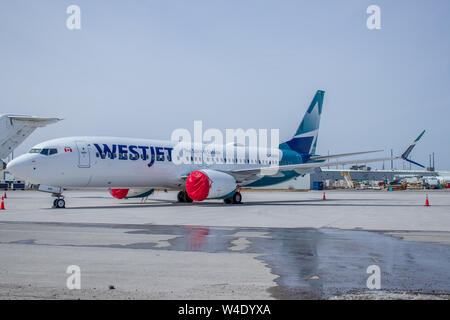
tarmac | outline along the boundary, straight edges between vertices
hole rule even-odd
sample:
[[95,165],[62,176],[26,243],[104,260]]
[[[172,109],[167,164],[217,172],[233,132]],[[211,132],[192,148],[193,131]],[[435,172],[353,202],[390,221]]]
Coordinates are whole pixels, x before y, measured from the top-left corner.
[[[65,191],[67,209],[51,209],[52,199],[49,194],[32,191],[8,191],[5,202],[6,210],[0,210],[0,299],[450,299],[450,194],[449,190],[423,191],[326,191],[326,200],[322,200],[323,192],[243,191],[243,205],[226,205],[218,200],[187,204],[176,203],[176,192],[157,192],[145,201],[137,199],[119,200],[111,198],[105,190]],[[80,268],[81,289],[69,289],[67,268],[74,265]],[[369,269],[375,266],[380,269],[380,289],[368,288]],[[424,206],[427,193],[431,206]]]

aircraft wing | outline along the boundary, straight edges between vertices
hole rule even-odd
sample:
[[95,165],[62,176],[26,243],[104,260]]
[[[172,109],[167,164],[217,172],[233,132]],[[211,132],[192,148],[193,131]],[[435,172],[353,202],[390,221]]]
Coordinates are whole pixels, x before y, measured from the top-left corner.
[[[423,166],[407,158],[416,144],[418,142],[425,132],[424,130],[419,136],[406,150],[401,156],[382,158],[363,159],[328,162],[323,161],[326,159],[369,153],[378,152],[382,150],[367,151],[326,156],[319,156],[309,158],[314,161],[305,163],[279,166],[262,167],[249,169],[223,170],[222,171],[232,175],[238,183],[245,181],[249,181],[256,180],[263,176],[282,177],[284,176],[283,171],[295,171],[300,174],[307,174],[312,172],[315,168],[335,166],[348,164],[369,163],[402,159],[413,163],[419,166]],[[188,177],[189,173],[187,173],[180,177],[183,181]]]
[[[251,169],[240,169],[226,172],[233,175],[238,182],[240,181],[256,179],[262,176],[266,176],[279,177],[283,175],[283,171],[295,171],[300,174],[306,174],[312,172],[314,168],[335,166],[348,164],[369,163],[402,159],[422,167],[422,165],[411,160],[408,157],[412,150],[425,132],[425,129],[419,136],[406,150],[401,156],[382,158],[350,160],[331,162],[323,162],[328,156],[311,158],[317,160],[314,162],[309,162],[300,164],[296,164],[280,166],[263,167]],[[340,157],[348,155],[353,155],[365,153],[378,152],[376,151],[369,151],[358,153],[336,155]],[[335,157],[337,156],[335,155],[328,158]],[[319,159],[323,161],[316,161]]]
[[33,132],[37,128],[63,120],[58,118],[48,118],[20,115],[0,115],[0,159],[4,159]]
[[401,157],[391,157],[387,158],[377,158],[371,159],[351,160],[332,162],[315,162],[298,164],[279,166],[264,167],[252,169],[245,169],[229,171],[226,172],[235,177],[238,181],[242,181],[249,178],[253,176],[259,177],[264,176],[269,176],[278,177],[283,175],[283,171],[295,171],[300,174],[306,174],[312,172],[316,168],[322,167],[326,167],[349,164],[365,163],[369,163],[392,160],[401,159]]
[[331,155],[323,156],[312,156],[310,159],[310,161],[318,161],[330,159],[334,158],[338,158],[350,156],[365,154],[379,152],[384,151],[382,150],[375,150],[371,151],[357,152],[351,153],[347,153]]

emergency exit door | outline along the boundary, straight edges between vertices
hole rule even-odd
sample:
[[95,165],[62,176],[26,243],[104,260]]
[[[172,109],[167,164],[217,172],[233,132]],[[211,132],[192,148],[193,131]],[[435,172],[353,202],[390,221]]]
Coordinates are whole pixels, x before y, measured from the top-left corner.
[[89,168],[90,166],[90,156],[89,147],[86,142],[82,141],[77,141],[76,143],[78,151],[78,166],[81,168]]

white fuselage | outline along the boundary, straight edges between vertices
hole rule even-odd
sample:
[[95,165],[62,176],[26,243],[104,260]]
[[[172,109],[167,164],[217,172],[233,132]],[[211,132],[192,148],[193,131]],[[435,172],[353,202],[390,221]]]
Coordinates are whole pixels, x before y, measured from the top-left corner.
[[[217,146],[213,161],[210,153],[202,153],[203,146],[193,146],[192,159],[181,159],[188,163],[177,164],[173,152],[176,142],[168,141],[126,138],[104,137],[73,137],[52,140],[36,145],[30,152],[15,159],[8,164],[8,169],[15,175],[32,183],[60,187],[113,188],[144,187],[158,187],[182,189],[184,184],[182,177],[195,170],[210,169],[227,171],[229,170],[257,168],[270,166],[270,161],[250,156],[262,150],[251,151],[249,147],[240,150],[245,156],[226,157],[226,150],[232,148],[238,154],[241,147],[231,146]],[[276,155],[276,165],[281,160],[282,152],[277,149],[272,149],[272,154]],[[241,186],[256,181],[258,177],[250,181],[242,181]]]

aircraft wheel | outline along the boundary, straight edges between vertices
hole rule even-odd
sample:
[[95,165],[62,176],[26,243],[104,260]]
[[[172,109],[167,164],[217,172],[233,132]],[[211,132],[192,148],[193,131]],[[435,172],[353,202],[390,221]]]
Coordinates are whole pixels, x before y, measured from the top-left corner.
[[232,203],[235,204],[240,204],[242,200],[242,194],[241,196],[240,192],[236,192],[232,197]]
[[184,202],[190,203],[194,202],[193,201],[188,195],[186,191],[184,191]]
[[178,202],[185,202],[185,200],[184,191],[180,191],[177,195],[177,198]]
[[56,208],[65,208],[65,200],[63,199],[56,199],[54,202]]

